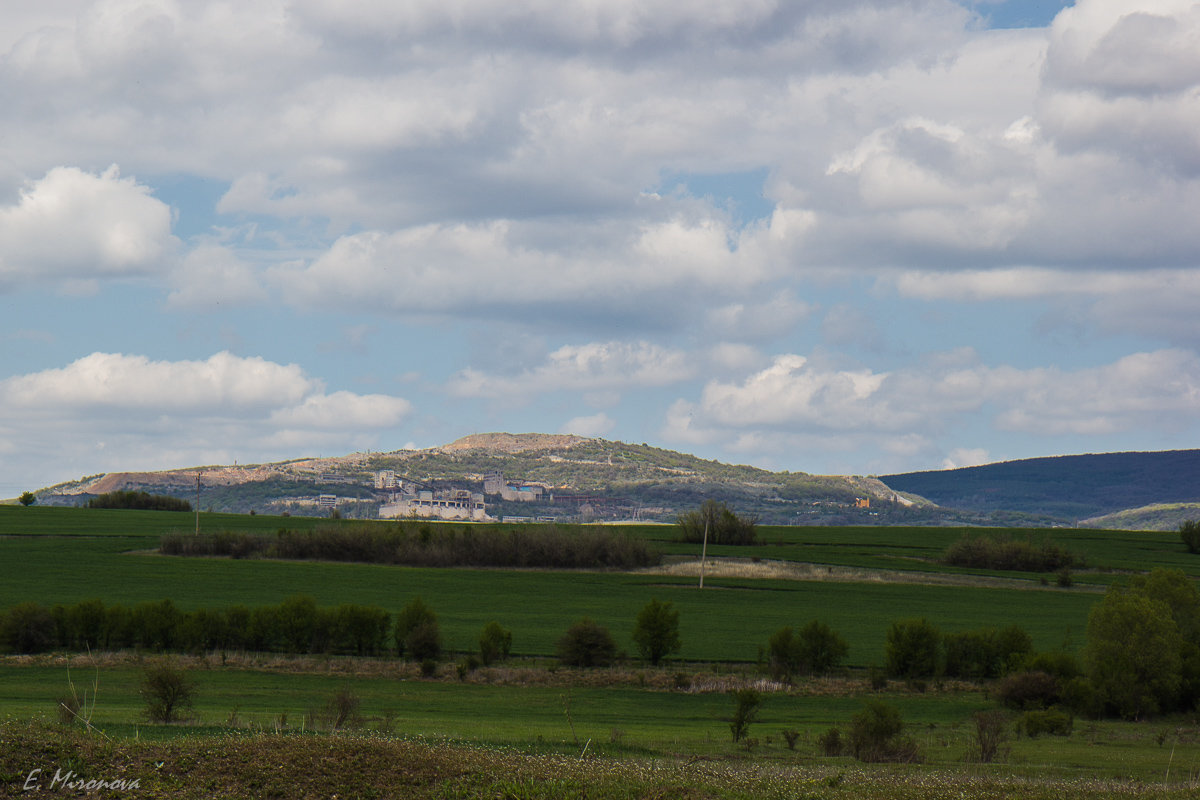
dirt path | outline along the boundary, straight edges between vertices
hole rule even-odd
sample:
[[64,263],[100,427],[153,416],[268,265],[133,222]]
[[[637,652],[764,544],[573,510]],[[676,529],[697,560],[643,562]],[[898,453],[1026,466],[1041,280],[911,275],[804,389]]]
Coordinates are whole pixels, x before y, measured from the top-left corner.
[[[1103,592],[1105,587],[1077,585],[1068,590],[1053,585],[1047,586],[1029,579],[913,571],[867,569],[777,560],[760,560],[729,558],[712,558],[706,562],[704,573],[706,577],[869,583],[895,583],[940,586],[966,586],[1054,591]],[[663,565],[634,571],[639,574],[700,577],[700,561],[691,557],[668,558]]]

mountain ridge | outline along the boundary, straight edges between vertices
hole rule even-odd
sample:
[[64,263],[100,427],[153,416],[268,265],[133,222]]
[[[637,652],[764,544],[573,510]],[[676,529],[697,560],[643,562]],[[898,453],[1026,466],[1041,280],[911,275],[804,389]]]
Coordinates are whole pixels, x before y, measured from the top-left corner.
[[1200,450],[1171,450],[1081,454],[1022,459],[948,470],[918,472],[879,476],[882,481],[896,490],[916,493],[942,506],[983,513],[1002,510],[1050,515],[1081,522],[1147,506],[1200,501]]

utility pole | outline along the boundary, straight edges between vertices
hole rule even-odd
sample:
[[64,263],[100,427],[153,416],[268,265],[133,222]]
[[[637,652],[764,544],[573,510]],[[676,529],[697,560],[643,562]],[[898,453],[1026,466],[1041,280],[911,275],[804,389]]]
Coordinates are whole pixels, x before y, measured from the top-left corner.
[[198,470],[196,474],[196,496],[195,519],[195,532],[198,537],[200,527],[199,517],[200,509],[201,483],[202,470]]
[[705,566],[708,531],[708,520],[706,519],[703,539],[702,552],[702,558],[700,566],[699,588],[703,590],[704,582],[704,570]]

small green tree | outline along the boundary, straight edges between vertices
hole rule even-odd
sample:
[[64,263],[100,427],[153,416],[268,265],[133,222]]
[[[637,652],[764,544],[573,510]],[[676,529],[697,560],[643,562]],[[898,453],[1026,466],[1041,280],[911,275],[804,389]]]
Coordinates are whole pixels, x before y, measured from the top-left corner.
[[1196,520],[1188,520],[1181,523],[1179,527],[1179,532],[1182,540],[1190,553],[1200,553],[1200,521]]
[[557,642],[556,652],[561,663],[569,666],[588,667],[608,666],[614,660],[616,652],[616,644],[608,629],[589,618],[585,617],[571,626]]
[[432,625],[433,630],[437,631],[437,616],[424,602],[420,596],[413,598],[397,615],[394,630],[394,639],[399,656],[411,655],[419,661],[423,658],[409,653],[409,639],[414,630],[422,626]]
[[800,662],[804,670],[816,675],[824,675],[838,668],[850,649],[844,639],[830,627],[815,619],[799,631],[797,638]]
[[762,700],[761,694],[752,689],[746,688],[733,691],[734,713],[730,723],[732,738],[735,743],[741,741],[748,733],[750,724],[756,720]]
[[778,680],[790,683],[794,676],[801,670],[799,646],[794,630],[789,626],[777,630],[769,639],[767,649],[770,669],[773,677]]
[[436,618],[422,623],[411,630],[405,639],[405,650],[409,657],[416,661],[427,662],[434,662],[441,657],[443,650],[439,626]]
[[1002,711],[993,709],[977,712],[973,715],[972,746],[969,756],[981,763],[990,763],[1002,757],[1005,752],[1005,743],[1008,738],[1009,723],[1006,714]]
[[154,722],[169,723],[178,720],[184,711],[192,707],[195,693],[195,684],[185,671],[169,661],[162,661],[151,664],[144,670],[141,691],[146,704],[146,712],[149,719]]
[[314,598],[308,595],[295,595],[288,598],[279,606],[277,618],[278,631],[287,652],[302,654],[312,651],[317,631],[319,612]]
[[633,633],[633,639],[643,657],[656,666],[665,658],[679,651],[682,645],[679,633],[679,612],[673,608],[673,604],[652,599],[638,614]]
[[21,505],[27,507],[35,503],[36,503],[36,497],[31,491],[25,491],[19,496],[18,500]]
[[1088,678],[1106,705],[1121,716],[1135,719],[1174,705],[1181,686],[1182,676],[1181,656],[1183,641],[1166,603],[1115,586],[1110,588],[1102,601],[1093,606],[1089,616],[1084,657]]
[[504,629],[497,621],[491,621],[484,628],[479,638],[480,657],[483,664],[488,665],[496,661],[500,661],[508,658],[511,649],[512,639],[512,634],[510,630]]
[[891,624],[887,633],[885,652],[888,672],[890,676],[908,679],[930,677],[938,674],[940,663],[941,633],[926,618],[896,621]]

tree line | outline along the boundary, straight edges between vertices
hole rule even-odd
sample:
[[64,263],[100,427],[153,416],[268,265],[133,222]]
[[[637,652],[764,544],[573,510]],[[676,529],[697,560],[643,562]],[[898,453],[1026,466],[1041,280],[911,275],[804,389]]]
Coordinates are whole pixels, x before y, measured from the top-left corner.
[[967,534],[949,546],[943,556],[943,563],[966,568],[1034,572],[1049,572],[1086,566],[1084,559],[1065,548],[1046,541],[1036,545],[1030,538],[1018,539],[1007,537],[974,536]]
[[191,502],[171,496],[151,494],[145,491],[131,491],[119,490],[91,497],[88,502],[88,508],[105,509],[120,509],[153,510],[188,512],[192,510]]
[[431,567],[469,566],[473,567],[629,569],[660,564],[662,555],[646,541],[621,530],[585,526],[573,528],[545,525],[516,527],[432,525],[409,520],[387,525],[377,523],[318,527],[310,530],[280,529],[274,533],[223,531],[211,533],[170,533],[160,538],[160,552],[167,555],[246,558],[255,557],[295,560],[320,560]]

